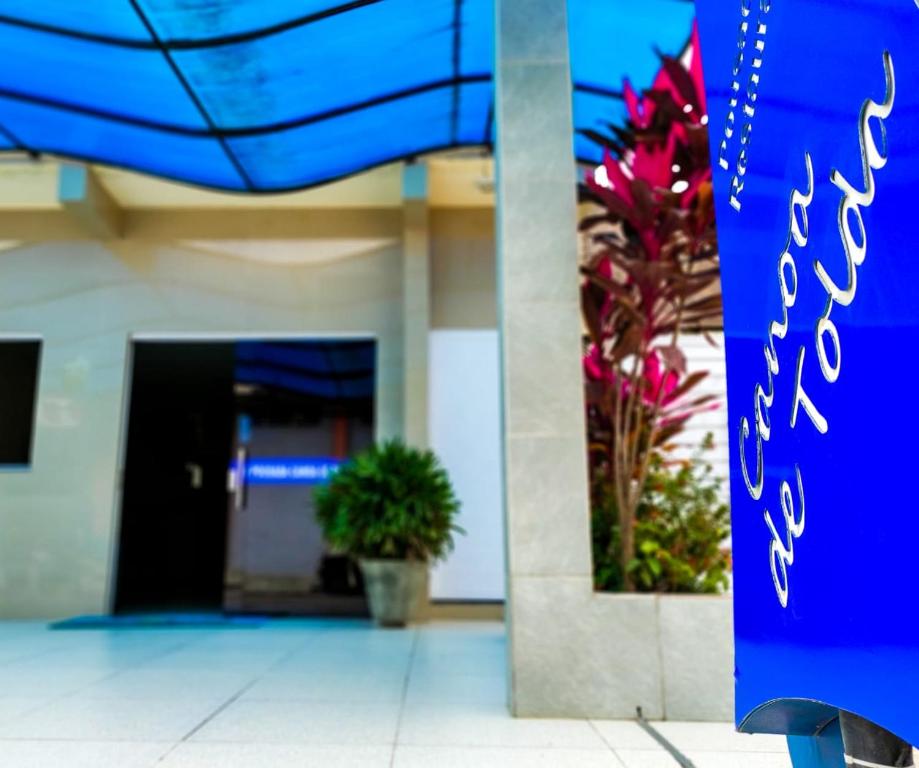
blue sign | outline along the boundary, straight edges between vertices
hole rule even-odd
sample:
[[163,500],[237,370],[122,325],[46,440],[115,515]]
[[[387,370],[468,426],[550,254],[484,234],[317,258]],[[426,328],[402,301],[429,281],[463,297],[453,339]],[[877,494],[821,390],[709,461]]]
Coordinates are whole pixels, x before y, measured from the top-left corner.
[[316,485],[326,483],[344,461],[334,458],[310,457],[257,457],[249,459],[246,463],[246,481],[248,485]]
[[237,433],[238,441],[243,445],[247,444],[251,441],[253,428],[252,419],[248,414],[239,414],[237,418]]
[[919,0],[698,0],[724,291],[734,553],[737,719],[744,729],[808,735],[838,707],[854,712],[918,744],[919,720],[913,701],[919,688],[919,511],[915,510],[919,459],[919,427],[913,389],[919,373]]

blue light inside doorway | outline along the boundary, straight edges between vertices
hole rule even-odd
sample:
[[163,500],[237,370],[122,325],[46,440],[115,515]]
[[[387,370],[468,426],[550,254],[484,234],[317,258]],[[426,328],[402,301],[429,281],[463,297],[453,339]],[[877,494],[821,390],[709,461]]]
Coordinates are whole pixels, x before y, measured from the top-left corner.
[[[343,462],[339,459],[326,457],[259,457],[250,459],[246,463],[246,481],[248,485],[320,485],[326,483]],[[237,468],[235,461],[230,468],[235,472]]]

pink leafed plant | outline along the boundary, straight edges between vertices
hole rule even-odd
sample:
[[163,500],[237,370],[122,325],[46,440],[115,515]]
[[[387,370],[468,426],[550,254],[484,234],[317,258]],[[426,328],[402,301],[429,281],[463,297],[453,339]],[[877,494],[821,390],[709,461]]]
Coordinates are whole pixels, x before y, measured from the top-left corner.
[[651,88],[639,95],[627,80],[622,87],[628,118],[624,126],[608,124],[605,131],[581,132],[603,147],[603,164],[588,171],[581,187],[581,201],[592,205],[579,226],[587,238],[587,253],[583,264],[582,309],[589,338],[584,357],[593,484],[614,497],[619,516],[622,566],[627,590],[631,587],[626,564],[633,558],[635,517],[653,456],[678,434],[695,413],[713,407],[712,397],[695,397],[693,391],[707,372],[689,372],[680,344],[680,334],[719,326],[722,309],[705,102],[698,32],[694,27],[686,54],[679,58],[661,56],[661,69]]

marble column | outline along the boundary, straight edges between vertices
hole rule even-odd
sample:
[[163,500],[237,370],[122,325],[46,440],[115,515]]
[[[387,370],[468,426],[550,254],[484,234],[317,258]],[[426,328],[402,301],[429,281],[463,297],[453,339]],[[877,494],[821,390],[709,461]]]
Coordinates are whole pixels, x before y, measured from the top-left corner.
[[430,253],[429,220],[426,165],[420,164],[406,164],[403,174],[403,344],[404,366],[404,424],[403,437],[408,444],[423,448],[428,447],[428,352],[430,321]]
[[574,161],[566,6],[562,0],[497,0],[496,66],[498,285],[503,387],[505,512],[508,553],[510,704],[515,715],[541,715],[553,710],[547,699],[570,685],[566,678],[571,661],[562,646],[539,641],[556,635],[564,645],[564,623],[580,619],[572,614],[590,595],[588,484],[580,346],[581,328],[577,258],[576,166]]

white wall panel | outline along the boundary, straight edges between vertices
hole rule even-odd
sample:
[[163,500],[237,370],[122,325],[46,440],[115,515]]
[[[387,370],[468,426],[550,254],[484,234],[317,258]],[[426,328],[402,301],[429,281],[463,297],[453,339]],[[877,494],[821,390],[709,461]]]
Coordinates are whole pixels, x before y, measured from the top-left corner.
[[468,533],[458,537],[454,553],[432,572],[431,593],[434,600],[496,600],[504,598],[504,536],[502,515],[498,335],[496,330],[437,330],[430,333],[429,370],[429,416],[430,444],[448,470],[462,504],[459,523]]
[[688,421],[686,430],[675,438],[674,442],[679,446],[678,456],[691,456],[702,443],[708,433],[713,434],[715,446],[713,450],[704,453],[704,457],[712,466],[715,475],[724,481],[722,489],[725,499],[728,495],[729,459],[726,396],[726,375],[723,333],[710,333],[714,346],[700,334],[689,334],[681,336],[680,345],[686,355],[689,372],[708,370],[709,374],[692,393],[693,397],[711,394],[717,397],[717,408],[697,414]]

